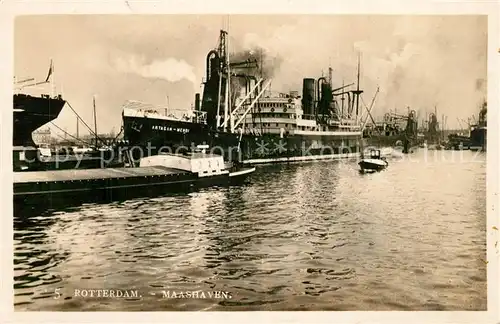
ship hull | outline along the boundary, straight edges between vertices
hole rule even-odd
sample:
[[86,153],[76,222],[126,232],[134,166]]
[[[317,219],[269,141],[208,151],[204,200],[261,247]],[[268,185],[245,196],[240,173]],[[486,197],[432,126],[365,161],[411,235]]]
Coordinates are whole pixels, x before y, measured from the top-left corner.
[[405,134],[398,134],[396,135],[387,135],[389,136],[381,135],[373,135],[369,137],[365,137],[364,139],[367,144],[371,146],[386,146],[388,147],[393,146],[397,146],[398,141],[404,142],[406,140],[410,141],[410,146],[415,146],[421,144],[422,140],[414,137],[406,138]]
[[23,94],[15,94],[13,100],[14,115],[13,118],[13,146],[35,146],[32,137],[32,132],[51,121],[57,118],[66,102],[66,101],[60,98],[36,97]]
[[470,137],[463,136],[457,135],[451,135],[449,136],[448,137],[448,141],[447,146],[449,149],[458,150],[467,150],[471,148]]
[[368,145],[372,146],[395,146],[398,141],[403,141],[404,139],[404,135],[391,135],[387,136],[381,135],[373,135],[369,137],[365,137],[365,140]]
[[486,151],[487,143],[487,132],[485,127],[478,127],[471,131],[470,138],[470,148],[471,150],[480,151]]
[[365,171],[380,171],[384,169],[388,166],[388,162],[378,159],[364,159],[358,163],[362,170]]
[[18,209],[27,206],[50,206],[67,203],[93,202],[94,201],[105,202],[142,197],[152,197],[172,193],[189,191],[198,188],[214,186],[224,186],[244,183],[249,176],[254,172],[256,168],[244,168],[220,174],[200,177],[197,173],[157,166],[156,167],[118,168],[79,170],[61,170],[23,173],[14,172],[14,202]]
[[468,149],[475,151],[486,151],[487,147],[487,131],[485,127],[477,128],[471,131],[470,136],[451,135],[448,137],[449,141],[449,147],[455,149],[455,150]]
[[309,134],[295,134],[282,136],[278,134],[243,134],[224,132],[211,130],[206,124],[150,118],[123,116],[124,136],[134,160],[138,160],[142,157],[162,153],[180,153],[184,150],[190,150],[199,145],[208,145],[211,153],[223,155],[226,160],[246,164],[280,163],[345,158],[354,158],[359,156],[360,146],[362,139],[361,132],[330,134],[319,132],[309,132]]

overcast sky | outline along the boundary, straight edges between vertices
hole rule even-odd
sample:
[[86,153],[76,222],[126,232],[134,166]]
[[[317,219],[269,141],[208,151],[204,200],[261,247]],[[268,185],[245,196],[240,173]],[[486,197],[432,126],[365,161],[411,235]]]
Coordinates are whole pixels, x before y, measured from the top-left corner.
[[[236,51],[258,45],[266,49],[280,64],[276,66],[272,89],[281,91],[300,90],[303,77],[319,77],[331,65],[334,72],[334,82],[339,85],[355,81],[357,52],[361,52],[361,88],[365,90],[364,100],[368,105],[379,85],[380,91],[375,104],[374,115],[381,116],[394,107],[403,113],[408,105],[422,114],[432,112],[436,104],[439,116],[448,115],[448,126],[458,127],[457,118],[466,118],[478,113],[478,105],[486,96],[487,17],[483,16],[341,16],[285,15],[277,16],[229,16],[230,50]],[[206,53],[216,46],[220,28],[228,28],[228,16],[132,15],[67,15],[53,16],[19,16],[15,22],[15,74],[17,78],[30,77],[45,79],[51,57],[54,62],[55,82],[65,98],[88,124],[92,125],[92,96],[96,95],[96,100],[99,132],[120,131],[122,105],[128,99],[157,104],[166,104],[168,95],[171,109],[190,108],[204,74]],[[73,134],[76,130],[76,118],[67,106],[55,123]]]

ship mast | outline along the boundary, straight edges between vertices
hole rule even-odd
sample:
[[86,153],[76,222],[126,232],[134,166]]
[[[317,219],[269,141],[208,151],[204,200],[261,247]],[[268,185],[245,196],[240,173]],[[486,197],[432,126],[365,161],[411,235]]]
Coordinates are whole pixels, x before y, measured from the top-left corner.
[[220,65],[221,67],[222,63],[219,63],[219,81],[218,90],[218,94],[217,99],[218,97],[217,104],[217,112],[216,117],[217,115],[216,122],[216,128],[218,129],[220,126],[220,110],[221,98],[222,78],[222,74],[220,70]]
[[359,90],[359,82],[360,64],[360,55],[358,52],[358,66],[357,81],[356,90],[352,91],[355,97],[353,99],[353,104],[355,99],[356,101],[356,123],[358,122],[359,106],[359,96],[362,92],[363,94],[363,90]]
[[[52,98],[56,96],[55,82],[54,77],[55,79],[54,71],[53,60],[51,59],[50,63],[50,67],[49,74],[46,81],[50,82],[51,96]],[[50,77],[50,81],[49,79]]]
[[[231,106],[230,94],[231,96],[230,89],[231,84],[230,81],[230,69],[229,52],[229,48],[228,41],[229,43],[229,38],[230,37],[225,37],[225,47],[226,71],[226,80],[225,99],[224,120],[224,132],[226,132],[228,123],[231,120],[228,120],[229,116],[229,110],[231,109],[230,104]],[[229,32],[229,21],[228,23],[228,30]],[[226,36],[227,36],[228,32],[226,32]]]
[[360,77],[360,55],[358,52],[358,56],[357,73],[357,80],[356,99],[356,122],[357,122],[359,110],[359,99],[360,91],[359,87]]
[[333,88],[333,68],[332,70],[331,65],[328,70],[328,82],[331,88],[332,86]]
[[436,126],[436,130],[437,132],[438,128],[440,128],[439,122],[437,122],[438,115],[437,114],[437,105],[435,105],[435,112],[434,114],[436,118],[436,123],[437,121]]
[[[342,92],[341,103],[341,119],[345,118],[344,117],[344,107],[345,95],[345,91]],[[343,78],[342,84],[342,88],[346,87],[345,86],[345,83]]]
[[93,96],[93,107],[94,123],[94,127],[95,143],[95,147],[97,150],[98,140],[97,130],[96,113],[95,96]]
[[[222,83],[224,62],[222,60],[218,60],[218,89],[217,102],[216,123],[216,130],[217,128],[218,130],[221,125],[221,120],[220,122],[221,116],[220,111],[221,101]],[[218,50],[217,48],[219,58],[223,58],[223,54],[224,34],[224,30],[220,29],[220,35],[219,39]]]

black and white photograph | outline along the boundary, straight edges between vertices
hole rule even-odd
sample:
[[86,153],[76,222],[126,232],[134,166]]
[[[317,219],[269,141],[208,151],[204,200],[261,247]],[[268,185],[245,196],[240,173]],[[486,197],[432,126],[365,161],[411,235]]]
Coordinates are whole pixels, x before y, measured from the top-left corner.
[[490,272],[490,262],[498,263],[498,247],[488,243],[498,237],[498,223],[490,223],[489,213],[495,213],[497,180],[488,172],[497,167],[498,141],[487,133],[489,107],[491,128],[496,128],[498,99],[491,101],[491,87],[489,28],[492,18],[485,14],[334,14],[228,14],[132,14],[24,14],[13,18],[13,91],[11,132],[5,150],[12,144],[12,196],[2,195],[12,203],[13,225],[13,311],[18,312],[253,311],[491,311],[491,281],[499,276]]

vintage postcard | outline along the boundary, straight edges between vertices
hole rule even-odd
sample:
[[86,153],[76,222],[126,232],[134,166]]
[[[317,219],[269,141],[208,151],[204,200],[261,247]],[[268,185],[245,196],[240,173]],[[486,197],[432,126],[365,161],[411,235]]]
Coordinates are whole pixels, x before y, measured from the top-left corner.
[[[269,311],[270,317],[283,311],[342,311],[342,321],[373,321],[374,317],[356,317],[351,311],[404,311],[399,320],[416,319],[409,311],[423,311],[421,321],[494,322],[498,317],[498,272],[498,196],[498,30],[498,17],[487,13],[495,4],[486,2],[478,9],[418,12],[286,12],[179,13],[140,11],[138,4],[125,2],[119,12],[15,13],[11,22],[13,47],[10,104],[5,149],[9,154],[9,193],[2,196],[12,208],[12,259],[12,299],[9,305],[19,317],[34,311],[71,312],[175,311],[177,315],[195,311]],[[391,320],[380,312],[380,321]]]

